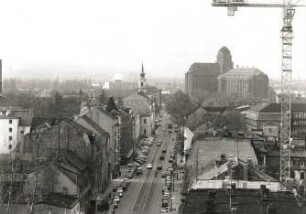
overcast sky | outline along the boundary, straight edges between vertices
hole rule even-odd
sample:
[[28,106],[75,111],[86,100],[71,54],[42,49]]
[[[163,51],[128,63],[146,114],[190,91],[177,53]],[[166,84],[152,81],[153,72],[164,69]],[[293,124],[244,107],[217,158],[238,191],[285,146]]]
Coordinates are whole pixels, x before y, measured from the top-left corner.
[[[280,77],[281,49],[280,31],[281,25],[281,9],[240,8],[234,17],[228,17],[226,8],[213,8],[208,0],[1,0],[0,5],[0,56],[3,61],[3,77],[13,76],[40,77],[73,76],[73,73],[92,78],[99,72],[139,72],[143,60],[146,72],[151,75],[174,77],[183,77],[185,73],[193,62],[215,62],[218,49],[225,45],[230,49],[234,63],[243,66],[256,66],[273,78]],[[306,8],[299,8],[296,13],[294,24],[295,37],[294,44],[294,78],[306,79]]]

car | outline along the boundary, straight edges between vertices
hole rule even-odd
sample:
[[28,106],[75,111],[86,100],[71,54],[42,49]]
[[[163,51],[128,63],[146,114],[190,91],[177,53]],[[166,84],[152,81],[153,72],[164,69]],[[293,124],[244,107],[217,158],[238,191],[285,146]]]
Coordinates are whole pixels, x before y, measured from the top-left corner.
[[167,213],[167,209],[163,207],[164,208],[162,208],[160,213],[163,214],[163,213]]
[[127,177],[128,178],[130,179],[133,178],[134,172],[130,172]]
[[117,190],[117,192],[120,198],[121,197],[123,196],[123,188],[121,187],[120,186]]
[[162,154],[159,159],[162,160],[166,159],[165,158]]
[[158,142],[157,145],[157,146],[161,146],[162,144],[162,142]]
[[141,167],[137,167],[136,174],[138,175],[143,174],[143,168]]
[[169,129],[168,133],[172,133],[171,129],[170,131]]
[[147,169],[152,169],[152,164],[148,163],[147,165]]
[[162,170],[162,168],[163,168],[161,164],[158,164],[157,166],[157,170]]
[[162,153],[166,153],[167,151],[166,147],[165,149],[164,147],[162,150]]
[[126,165],[130,168],[132,168],[134,166],[133,163],[129,163]]
[[114,201],[111,203],[112,210],[114,211],[116,207],[117,209],[118,206],[118,202]]
[[166,177],[166,172],[164,171],[161,172],[161,176],[162,178]]
[[120,202],[120,198],[119,195],[115,195],[115,198],[114,196],[113,201],[119,203]]
[[171,157],[168,161],[169,163],[173,163],[173,159]]

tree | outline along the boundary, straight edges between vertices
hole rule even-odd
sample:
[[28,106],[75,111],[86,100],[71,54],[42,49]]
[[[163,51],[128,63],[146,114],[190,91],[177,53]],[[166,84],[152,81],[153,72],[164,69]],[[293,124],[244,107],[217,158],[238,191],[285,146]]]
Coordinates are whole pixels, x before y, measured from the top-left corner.
[[109,98],[108,98],[106,93],[105,90],[102,90],[100,95],[99,96],[99,102],[102,104],[107,104],[107,102]]
[[190,112],[191,112],[194,107],[194,105],[186,94],[179,90],[174,95],[170,97],[170,99],[166,101],[166,109],[169,114],[174,118],[179,125],[181,125],[185,123],[185,119]]
[[110,97],[108,103],[107,108],[106,108],[108,112],[111,112],[113,110],[118,110],[114,101],[113,97]]

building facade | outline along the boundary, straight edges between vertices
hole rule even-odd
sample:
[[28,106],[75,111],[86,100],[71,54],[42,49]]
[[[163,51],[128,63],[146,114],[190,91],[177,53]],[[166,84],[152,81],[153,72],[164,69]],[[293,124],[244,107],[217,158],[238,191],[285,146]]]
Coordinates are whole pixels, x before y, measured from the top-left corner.
[[[246,111],[245,118],[246,125],[247,131],[251,132],[253,128],[254,129],[264,129],[264,133],[268,133],[268,137],[275,137],[276,133],[274,133],[279,131],[281,119],[281,103],[262,103],[264,104],[259,104]],[[306,132],[306,104],[300,103],[292,103],[291,126],[293,136],[305,136]]]
[[245,97],[249,96],[263,99],[268,98],[269,94],[269,81],[268,76],[261,71],[256,68],[235,68],[218,77],[218,92],[228,94],[228,95],[233,94],[240,96]]
[[218,52],[217,59],[217,61],[220,65],[220,74],[223,74],[232,69],[233,67],[232,57],[230,51],[227,47],[223,46]]
[[185,75],[185,90],[187,94],[189,97],[201,100],[202,97],[208,93],[218,92],[217,91],[217,78],[220,74],[220,64],[218,63],[193,63],[190,67],[188,71]]
[[10,150],[9,149],[9,145],[11,145],[12,150],[14,150],[18,144],[22,143],[23,139],[24,139],[24,135],[30,132],[31,123],[34,116],[33,110],[29,109],[25,109],[18,107],[1,107],[0,110],[0,141],[1,141],[0,145],[1,149],[0,148],[0,153],[4,154],[8,154]]

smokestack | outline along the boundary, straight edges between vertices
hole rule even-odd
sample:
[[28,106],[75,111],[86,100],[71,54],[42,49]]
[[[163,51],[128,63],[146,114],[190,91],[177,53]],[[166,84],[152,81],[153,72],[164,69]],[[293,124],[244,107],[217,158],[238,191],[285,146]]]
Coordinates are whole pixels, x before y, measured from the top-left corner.
[[0,59],[0,96],[2,96],[2,59]]

